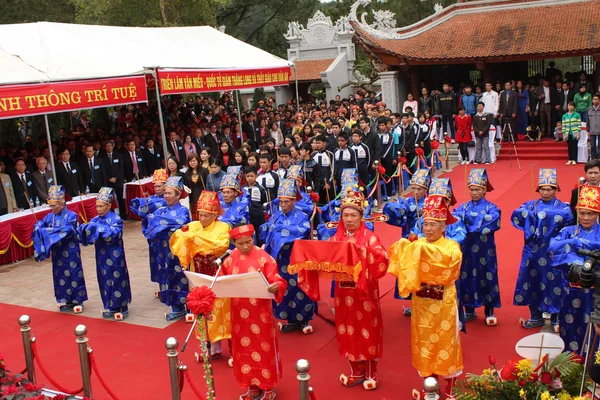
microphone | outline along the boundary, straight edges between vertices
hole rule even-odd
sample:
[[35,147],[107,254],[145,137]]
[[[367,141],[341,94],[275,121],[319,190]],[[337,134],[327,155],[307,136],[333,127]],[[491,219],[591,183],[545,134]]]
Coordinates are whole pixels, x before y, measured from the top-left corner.
[[232,251],[231,249],[228,249],[225,253],[216,259],[214,260],[212,264],[215,265],[220,266],[225,259],[231,255]]

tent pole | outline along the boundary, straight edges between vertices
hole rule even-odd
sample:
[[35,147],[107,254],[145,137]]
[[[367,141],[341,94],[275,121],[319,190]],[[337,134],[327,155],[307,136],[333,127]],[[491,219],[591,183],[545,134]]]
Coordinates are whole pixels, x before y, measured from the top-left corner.
[[297,71],[295,64],[293,66],[294,70],[295,82],[295,88],[297,104],[297,113],[301,112],[300,111],[299,92],[298,84]]
[[160,125],[162,142],[163,150],[163,154],[164,168],[167,169],[167,162],[169,155],[167,147],[167,141],[164,124],[162,110],[161,100],[159,88],[158,68],[154,69],[155,86],[159,116],[159,121]]
[[[237,98],[238,116],[238,120],[240,123],[241,125],[241,116],[243,112],[242,108],[241,107],[241,91],[239,90],[237,90]],[[235,95],[235,92],[234,93]]]
[[[55,167],[54,156],[52,149],[52,141],[49,124],[47,114],[44,114],[44,118],[47,137],[50,156],[50,160],[52,169],[52,173],[54,182],[54,184],[57,184],[56,169]],[[69,113],[69,117],[70,119],[70,115]]]

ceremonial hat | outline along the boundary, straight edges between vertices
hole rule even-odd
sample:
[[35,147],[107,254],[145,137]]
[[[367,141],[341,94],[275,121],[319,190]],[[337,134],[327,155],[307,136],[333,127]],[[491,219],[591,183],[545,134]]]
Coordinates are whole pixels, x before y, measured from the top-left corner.
[[353,208],[363,213],[368,204],[367,200],[365,200],[364,193],[357,185],[352,186],[348,186],[344,192],[342,192],[342,197],[340,207],[340,211],[347,207]]
[[229,166],[226,171],[227,174],[231,174],[236,176],[238,181],[241,181],[242,171],[242,166]]
[[240,192],[240,183],[238,179],[238,176],[233,174],[227,173],[222,179],[220,184],[220,188],[221,190],[225,188],[230,188],[238,192]]
[[49,204],[54,204],[61,203],[65,201],[65,190],[63,186],[61,185],[51,185],[48,191],[47,200],[48,205]]
[[217,193],[215,192],[205,190],[201,192],[196,205],[196,212],[205,212],[211,214],[215,214],[222,215],[223,211],[220,204],[219,198]]
[[288,170],[287,172],[286,179],[291,179],[298,180],[302,181],[304,178],[304,174],[301,165],[291,165]]
[[451,182],[449,178],[434,178],[432,181],[428,191],[428,196],[435,196],[437,195],[445,197],[446,199],[450,201],[450,205],[456,204],[456,199],[454,196]]
[[342,170],[341,177],[341,184],[342,186],[347,185],[353,185],[358,183],[358,174],[356,168],[346,168]]
[[234,228],[229,231],[230,238],[233,240],[243,237],[252,237],[255,231],[253,225],[249,224],[240,226]]
[[475,168],[470,171],[467,182],[468,187],[472,186],[476,186],[484,188],[488,192],[492,191],[493,189],[492,185],[490,184],[486,169],[482,168]]
[[539,188],[543,186],[549,186],[554,188],[558,191],[561,191],[558,185],[557,174],[556,169],[552,168],[548,168],[544,169],[540,169],[539,172],[538,187],[537,191],[539,191]]
[[177,191],[180,194],[183,189],[183,182],[182,177],[178,176],[172,176],[167,179],[165,186],[165,189],[170,187]]
[[430,170],[426,168],[424,168],[416,170],[411,179],[410,183],[413,184],[420,186],[426,189],[428,188],[431,182]]
[[277,194],[277,198],[289,198],[295,200],[297,199],[297,193],[296,182],[291,179],[283,179],[280,183]]
[[158,169],[154,171],[152,181],[153,183],[160,182],[166,182],[168,179],[168,175],[166,170],[164,169]]
[[112,205],[113,199],[113,188],[107,187],[101,187],[96,198],[96,201],[100,201],[105,203],[109,205]]
[[457,220],[451,213],[448,209],[444,197],[436,195],[434,196],[426,196],[422,210],[423,221],[430,220],[443,221],[447,224],[454,224]]
[[588,185],[582,185],[579,190],[579,194],[576,209],[582,209],[600,213],[600,187]]

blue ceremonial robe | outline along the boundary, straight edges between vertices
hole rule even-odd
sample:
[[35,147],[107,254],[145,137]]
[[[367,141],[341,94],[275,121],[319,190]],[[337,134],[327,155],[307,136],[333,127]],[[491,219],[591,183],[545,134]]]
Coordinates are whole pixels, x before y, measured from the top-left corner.
[[513,226],[524,232],[524,244],[519,272],[514,297],[514,305],[524,305],[536,307],[543,312],[552,313],[558,313],[561,305],[561,292],[562,282],[560,277],[556,278],[555,273],[550,266],[547,252],[551,240],[564,227],[572,224],[573,218],[569,204],[556,199],[546,202],[538,198],[535,202],[535,214],[534,210],[534,201],[528,201],[512,213],[511,219]]
[[55,298],[59,304],[81,304],[88,299],[81,261],[79,243],[76,230],[78,222],[77,215],[65,207],[59,214],[49,213],[43,219],[36,222],[31,237],[33,241],[35,259],[39,262],[49,257],[51,252]]
[[600,248],[600,226],[597,222],[591,229],[585,230],[580,226],[567,226],[550,242],[549,255],[552,265],[555,269],[555,273],[562,281],[562,302],[559,315],[560,336],[565,344],[565,351],[569,351],[579,353],[582,346],[591,313],[594,309],[593,289],[587,289],[571,286],[566,277],[572,263],[582,265],[585,258],[577,253],[578,249],[596,250]]
[[170,250],[169,243],[170,238],[173,233],[182,226],[190,222],[189,210],[179,203],[172,206],[168,206],[157,209],[154,213],[147,216],[147,224],[143,229],[144,235],[156,252],[157,273],[157,277],[160,288],[160,299],[162,303],[182,310],[185,303],[188,292],[188,282],[179,261],[178,257],[174,256]]
[[[158,209],[167,205],[166,201],[164,200],[164,196],[159,196],[155,194],[145,198],[136,198],[131,200],[130,205],[130,209],[137,215],[142,218],[142,230],[147,224],[147,216],[153,213]],[[148,241],[149,249],[149,256],[150,278],[152,282],[158,282],[157,273],[157,261],[156,246],[152,246],[150,241]]]
[[218,221],[226,223],[233,227],[239,224],[249,224],[249,201],[247,195],[243,195],[236,198],[230,203],[225,203],[222,199],[220,203],[224,213],[223,215],[219,216]]
[[289,274],[287,270],[289,263],[294,240],[308,239],[310,235],[310,225],[309,216],[295,207],[287,214],[280,212],[276,213],[270,220],[261,226],[261,239],[265,245],[265,249],[277,262],[280,276],[288,281],[288,286],[281,302],[278,304],[273,301],[273,311],[276,318],[286,320],[291,324],[298,323],[307,323],[312,319],[314,311],[314,303],[298,286],[298,279],[297,274]]
[[483,306],[494,308],[499,308],[501,304],[499,292],[497,256],[495,241],[495,232],[501,228],[501,209],[484,198],[476,202],[470,201],[462,204],[454,210],[453,214],[461,220],[466,229],[465,243],[460,247],[464,249],[460,278],[458,282],[459,295],[463,306],[475,308]]
[[[314,204],[311,198],[308,194],[304,192],[300,192],[301,198],[297,200],[296,199],[295,208],[298,209],[306,214],[310,217],[313,212]],[[281,211],[279,204],[279,198],[277,198],[272,200],[273,208],[276,213]],[[267,203],[266,210],[267,214],[273,215],[270,209],[270,205]]]
[[387,202],[382,213],[387,215],[389,219],[387,223],[391,225],[401,227],[402,229],[402,237],[407,238],[410,232],[410,229],[416,225],[418,217],[421,215],[421,211],[423,206],[425,197],[424,197],[417,202],[414,196],[412,197],[400,198],[395,202]]
[[[341,214],[339,208],[341,204],[341,199],[335,199],[321,207],[321,223],[317,227],[318,239],[326,241],[335,234],[337,227],[329,229],[324,225],[328,222],[338,222]],[[365,218],[370,218],[371,207],[368,206],[363,214]],[[374,222],[365,222],[367,229],[374,231]]]
[[122,307],[127,307],[131,302],[131,290],[122,237],[123,233],[123,223],[120,217],[110,210],[105,216],[98,216],[94,218],[87,224],[82,224],[77,231],[82,244],[87,246],[95,243],[96,269],[99,288],[104,310],[118,310]]

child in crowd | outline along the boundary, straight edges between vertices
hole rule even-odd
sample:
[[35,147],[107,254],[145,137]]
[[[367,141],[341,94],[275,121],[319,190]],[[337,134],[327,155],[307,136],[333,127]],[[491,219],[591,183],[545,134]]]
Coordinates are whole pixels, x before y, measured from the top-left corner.
[[[256,167],[249,167],[251,166],[245,168],[245,176],[247,185],[243,189],[250,201],[249,211],[250,213],[250,222],[254,227],[256,232],[258,232],[261,225],[265,223],[264,204],[268,202],[267,193],[264,187],[263,187],[257,182],[258,174]],[[259,235],[256,235],[255,239],[256,245],[261,246]]]
[[563,140],[562,125],[562,121],[557,121],[555,129],[553,135],[555,139],[554,141],[556,142],[561,141]]
[[471,130],[472,124],[472,117],[469,115],[467,115],[464,107],[459,107],[459,115],[455,116],[456,134],[455,140],[459,144],[459,148],[461,159],[461,164],[469,164],[468,145],[472,140]]
[[337,138],[338,144],[338,148],[335,152],[334,157],[334,161],[333,165],[334,169],[334,176],[335,184],[339,190],[340,189],[341,181],[341,176],[343,169],[350,168],[357,168],[356,157],[355,152],[348,148],[348,139],[345,133],[340,133]]
[[277,198],[277,192],[279,185],[279,178],[278,174],[271,170],[272,157],[268,154],[261,154],[259,157],[259,164],[262,172],[258,176],[257,181],[267,192],[268,201],[272,201],[273,199]]
[[369,147],[362,143],[362,133],[358,130],[354,130],[352,134],[352,141],[351,150],[355,153],[359,178],[359,180],[364,188],[368,183],[369,167],[371,164],[371,158],[370,154]]
[[531,124],[530,126],[526,128],[526,133],[525,138],[529,141],[531,142],[536,141],[540,141],[542,133],[539,128],[536,124]]

